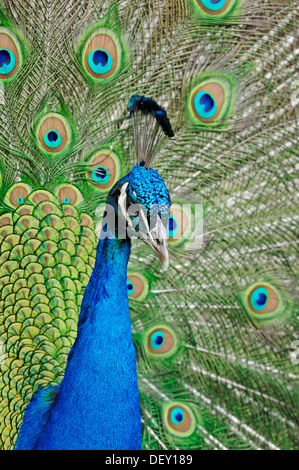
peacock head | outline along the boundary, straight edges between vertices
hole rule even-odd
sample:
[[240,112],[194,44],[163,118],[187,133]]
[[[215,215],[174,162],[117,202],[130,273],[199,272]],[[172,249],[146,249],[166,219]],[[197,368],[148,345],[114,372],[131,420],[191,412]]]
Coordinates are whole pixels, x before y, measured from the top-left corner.
[[133,122],[133,135],[135,151],[137,162],[130,172],[113,186],[108,195],[105,217],[107,221],[103,221],[101,236],[125,239],[133,237],[138,237],[148,244],[157,254],[162,262],[165,270],[168,266],[169,258],[167,243],[167,227],[169,218],[171,202],[168,191],[163,180],[156,170],[151,168],[155,155],[167,137],[171,139],[174,134],[165,109],[160,106],[156,101],[143,95],[133,94],[128,102],[129,116]]
[[111,215],[110,220],[114,220],[114,228],[117,233],[118,238],[138,237],[146,243],[156,252],[163,264],[164,269],[168,267],[169,259],[167,240],[167,226],[169,217],[171,202],[169,193],[163,180],[156,170],[150,168],[146,168],[142,159],[139,164],[137,163],[129,173],[115,184],[109,193],[107,201],[106,212],[107,217],[107,209],[109,206]]

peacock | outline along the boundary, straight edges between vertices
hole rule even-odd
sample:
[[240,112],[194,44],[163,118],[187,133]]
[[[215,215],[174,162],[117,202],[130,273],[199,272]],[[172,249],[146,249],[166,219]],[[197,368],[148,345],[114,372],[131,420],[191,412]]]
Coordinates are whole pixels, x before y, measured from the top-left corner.
[[298,5],[294,0],[30,0],[0,0],[0,448],[23,449],[261,450],[298,449],[298,276],[296,194],[298,159],[298,50],[296,40]]

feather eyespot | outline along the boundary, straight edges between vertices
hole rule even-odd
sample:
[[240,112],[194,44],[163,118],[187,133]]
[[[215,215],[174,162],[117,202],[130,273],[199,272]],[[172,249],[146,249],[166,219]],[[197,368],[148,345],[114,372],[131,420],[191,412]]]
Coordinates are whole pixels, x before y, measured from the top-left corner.
[[287,305],[287,300],[282,290],[280,290],[266,282],[259,282],[249,287],[244,293],[242,300],[247,312],[252,319],[259,320],[270,320],[278,317],[285,312]]
[[192,213],[190,209],[187,205],[183,206],[177,204],[171,205],[170,213],[167,226],[168,242],[171,245],[176,245],[182,243],[190,235],[192,228]]
[[121,63],[121,56],[122,54],[120,42],[116,34],[111,30],[104,28],[99,28],[88,39],[83,52],[83,64],[85,69],[90,76],[95,79],[98,80],[104,79],[110,77],[118,71]]
[[21,52],[19,43],[14,33],[6,28],[0,27],[0,80],[8,79],[14,76],[17,72],[20,66],[21,62]]
[[12,207],[16,208],[24,204],[25,201],[27,197],[30,193],[32,188],[28,185],[24,183],[18,183],[14,185],[7,191],[5,198],[5,202]]
[[164,406],[163,415],[163,421],[164,425],[169,432],[174,435],[178,437],[185,438],[191,436],[195,432],[196,428],[196,419],[193,412],[190,407],[185,404],[179,402],[175,402]]
[[63,204],[69,204],[75,206],[79,204],[83,199],[81,192],[74,186],[70,184],[62,184],[55,188],[55,195],[59,201]]
[[196,0],[198,5],[202,11],[206,14],[210,16],[221,16],[227,14],[232,8],[236,2],[236,0]]
[[212,78],[205,81],[196,86],[192,91],[190,95],[189,105],[191,114],[195,122],[205,125],[215,125],[222,119],[223,119],[229,108],[231,95],[231,88],[229,82],[225,79],[221,77],[217,78]]
[[100,191],[105,191],[111,188],[116,182],[120,176],[120,163],[118,158],[115,153],[108,149],[101,149],[93,155],[89,163],[89,172],[87,173],[87,177],[90,183]]
[[179,344],[178,338],[176,334],[173,329],[168,326],[164,325],[158,325],[148,331],[145,341],[146,349],[147,352],[150,356],[158,358],[166,358],[171,356],[177,351]]
[[69,146],[71,139],[71,130],[70,126],[68,122],[62,115],[55,113],[49,113],[42,118],[39,122],[37,126],[36,134],[39,146],[42,150],[48,153],[56,153],[60,152],[64,150]]
[[148,293],[149,289],[149,283],[147,277],[139,273],[134,273],[132,272],[127,274],[127,290],[129,299],[135,300],[137,301],[141,301],[145,299]]

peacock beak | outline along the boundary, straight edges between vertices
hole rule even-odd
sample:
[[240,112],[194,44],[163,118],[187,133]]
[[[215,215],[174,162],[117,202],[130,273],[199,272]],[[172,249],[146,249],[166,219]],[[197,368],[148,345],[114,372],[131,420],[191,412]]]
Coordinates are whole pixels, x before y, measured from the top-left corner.
[[162,263],[164,271],[167,270],[169,263],[169,254],[167,242],[167,231],[161,220],[158,215],[156,218],[156,223],[154,227],[145,234],[141,234],[141,238],[155,251]]
[[[136,236],[141,239],[151,247],[157,254],[163,265],[163,270],[167,270],[169,263],[169,255],[167,241],[167,230],[158,214],[149,221],[147,211],[145,207],[138,203],[133,203],[127,193],[128,181],[121,186],[121,188],[118,203],[119,210],[123,218],[127,223],[132,236]],[[136,226],[133,222],[132,217],[136,219],[139,223],[139,228],[136,232]],[[127,206],[128,199],[133,204]],[[151,228],[153,224],[155,226]]]

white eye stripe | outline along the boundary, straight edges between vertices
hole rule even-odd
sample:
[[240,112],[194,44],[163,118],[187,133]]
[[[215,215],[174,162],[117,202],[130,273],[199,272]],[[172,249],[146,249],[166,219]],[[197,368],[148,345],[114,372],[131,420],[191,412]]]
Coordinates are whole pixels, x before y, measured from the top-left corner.
[[148,224],[146,212],[144,210],[140,210],[139,215],[139,216],[142,220],[143,223],[147,230],[148,232],[149,230],[149,226]]
[[[124,183],[120,190],[120,195],[118,201],[118,203],[121,213],[128,223],[128,225],[131,229],[135,231],[135,227],[134,226],[131,218],[126,208],[126,201],[127,195],[126,190],[129,183],[127,182],[125,183]],[[149,230],[149,223],[148,225],[146,210],[139,204],[134,204],[131,206],[135,207],[136,205],[136,210],[138,210],[138,214],[141,224],[145,228],[147,233]]]
[[126,190],[129,183],[127,182],[123,184],[123,185],[121,188],[120,195],[118,201],[118,203],[121,213],[125,218],[130,225],[131,221],[131,220],[126,210],[126,199],[127,197]]

